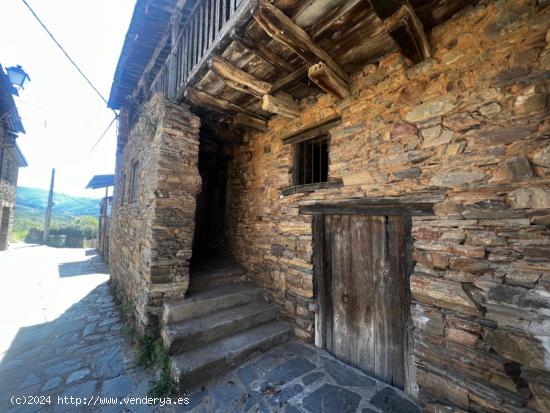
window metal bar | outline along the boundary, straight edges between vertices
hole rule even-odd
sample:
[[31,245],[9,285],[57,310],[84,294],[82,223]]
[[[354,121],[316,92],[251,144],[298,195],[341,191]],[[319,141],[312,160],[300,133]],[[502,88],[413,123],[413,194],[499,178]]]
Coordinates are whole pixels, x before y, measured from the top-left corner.
[[310,156],[311,158],[311,183],[315,182],[314,181],[314,140],[312,140],[310,144],[311,146]]

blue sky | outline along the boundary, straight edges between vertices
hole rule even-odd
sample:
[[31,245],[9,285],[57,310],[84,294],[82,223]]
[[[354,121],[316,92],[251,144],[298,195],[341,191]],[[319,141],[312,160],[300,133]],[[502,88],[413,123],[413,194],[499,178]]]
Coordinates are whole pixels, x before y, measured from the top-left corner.
[[[98,197],[104,194],[102,190],[92,191],[83,188],[94,174],[113,173],[116,141],[116,122],[93,152],[88,152],[113,118],[113,113],[84,81],[30,13],[21,0],[2,0],[0,19],[0,63],[5,67],[21,64],[32,80],[16,100],[27,133],[20,135],[18,142],[29,163],[29,167],[20,169],[19,186],[48,188],[51,168],[56,167],[56,191],[74,195]],[[58,40],[106,98],[108,97],[115,68],[136,0],[27,0]]]

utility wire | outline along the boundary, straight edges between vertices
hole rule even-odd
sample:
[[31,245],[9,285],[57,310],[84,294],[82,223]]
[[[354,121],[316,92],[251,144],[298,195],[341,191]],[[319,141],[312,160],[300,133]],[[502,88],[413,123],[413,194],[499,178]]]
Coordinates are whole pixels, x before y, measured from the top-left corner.
[[[60,194],[72,201],[82,206],[88,207],[91,205],[85,204],[85,203],[74,198],[66,194]],[[92,199],[95,201],[96,201],[96,199]]]
[[[104,102],[108,105],[108,101],[104,97],[83,72],[75,62],[69,55],[62,46],[56,39],[47,27],[38,16],[26,0],[22,0],[22,1],[32,14],[37,21],[42,26],[49,36],[63,53],[70,62],[76,69],[89,85]],[[111,109],[115,114],[116,115],[115,109]]]
[[107,127],[99,138],[91,148],[88,152],[87,156],[88,155],[93,151],[105,136],[117,118],[117,116],[115,115]]

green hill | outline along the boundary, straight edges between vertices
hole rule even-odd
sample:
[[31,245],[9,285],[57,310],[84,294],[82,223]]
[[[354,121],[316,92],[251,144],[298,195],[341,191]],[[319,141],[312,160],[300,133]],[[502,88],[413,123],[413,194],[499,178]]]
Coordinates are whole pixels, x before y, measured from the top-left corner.
[[[56,211],[60,215],[78,216],[89,215],[98,215],[100,199],[83,197],[70,196],[65,194],[54,192],[54,196],[53,200],[54,204],[53,210],[55,215]],[[44,213],[46,209],[48,197],[48,191],[43,189],[23,187],[17,187],[16,208],[29,209],[40,211]]]
[[[43,189],[24,187],[18,187],[17,190],[15,216],[11,239],[17,241],[24,239],[30,228],[38,228],[42,229],[48,198],[48,191]],[[99,209],[100,199],[83,197],[71,196],[65,194],[54,192],[52,214],[52,228],[58,228],[66,226],[76,218],[87,216],[97,217],[99,213]]]

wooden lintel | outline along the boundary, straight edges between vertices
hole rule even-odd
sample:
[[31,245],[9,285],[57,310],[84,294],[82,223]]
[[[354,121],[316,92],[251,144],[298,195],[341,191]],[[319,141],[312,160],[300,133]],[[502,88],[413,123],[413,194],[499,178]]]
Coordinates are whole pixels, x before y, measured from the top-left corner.
[[235,127],[240,127],[248,129],[252,129],[260,131],[267,131],[267,122],[258,118],[242,114],[238,114],[233,118],[232,125]]
[[281,115],[282,116],[290,118],[297,118],[300,114],[300,110],[294,101],[286,97],[276,96],[267,94],[263,96],[262,103],[262,109],[268,112]]
[[338,99],[344,99],[350,95],[349,85],[323,62],[319,62],[308,69],[308,78],[317,85],[322,90]]
[[308,34],[281,11],[277,8],[264,0],[259,0],[253,14],[254,18],[267,34],[273,39],[285,45],[310,65],[315,64],[321,60],[342,78],[347,81],[349,76],[324,50],[317,46]]
[[312,138],[321,134],[329,132],[333,128],[338,125],[341,121],[341,116],[338,114],[334,114],[319,121],[315,123],[299,129],[282,136],[281,137],[284,144],[291,144],[295,143]]
[[398,215],[421,216],[430,216],[434,214],[433,209],[433,204],[423,203],[397,204],[390,201],[385,204],[372,204],[368,202],[362,202],[353,200],[356,202],[349,202],[331,203],[319,202],[307,205],[299,205],[299,213],[307,215],[375,215],[395,216]]
[[412,62],[417,63],[431,56],[431,48],[422,24],[408,0],[370,0],[374,10],[378,16],[383,22],[390,35],[397,44],[403,55],[410,59]]
[[209,66],[212,71],[222,78],[223,81],[229,86],[240,91],[253,95],[257,97],[261,97],[269,92],[271,88],[271,84],[258,79],[226,60],[217,56],[213,56],[209,62]]
[[272,85],[271,90],[269,91],[270,95],[275,93],[289,85],[300,80],[307,75],[308,71],[307,67],[304,66],[290,73]]
[[191,103],[197,106],[211,109],[223,113],[239,113],[264,120],[266,119],[253,112],[228,101],[211,95],[201,90],[190,87],[187,87],[184,93],[184,97]]
[[239,42],[242,46],[258,56],[268,64],[286,73],[292,72],[296,69],[281,57],[275,53],[263,44],[259,42],[253,43],[252,40],[233,29],[231,33],[231,38],[235,41]]

